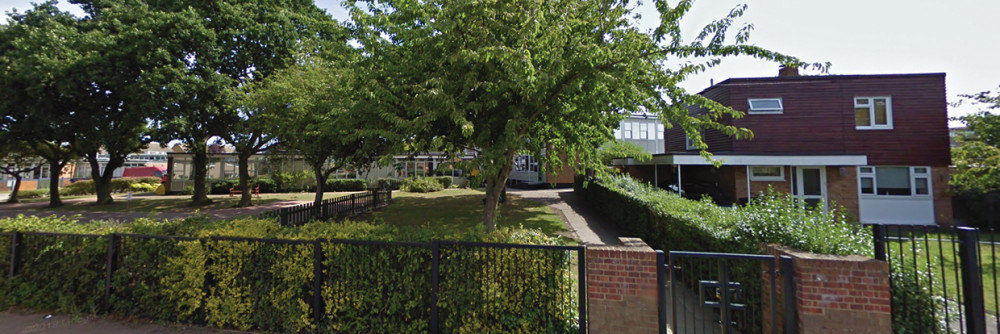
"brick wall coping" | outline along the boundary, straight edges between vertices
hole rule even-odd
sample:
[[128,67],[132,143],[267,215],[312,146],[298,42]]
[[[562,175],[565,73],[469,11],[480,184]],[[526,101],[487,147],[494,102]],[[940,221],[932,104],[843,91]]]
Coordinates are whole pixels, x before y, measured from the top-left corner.
[[629,251],[652,251],[654,250],[639,238],[620,237],[619,239],[620,245],[588,245],[587,250]]
[[841,255],[821,254],[802,251],[794,248],[778,244],[766,244],[763,249],[773,249],[793,257],[796,258],[812,260],[833,260],[847,262],[883,262],[870,257],[859,255]]

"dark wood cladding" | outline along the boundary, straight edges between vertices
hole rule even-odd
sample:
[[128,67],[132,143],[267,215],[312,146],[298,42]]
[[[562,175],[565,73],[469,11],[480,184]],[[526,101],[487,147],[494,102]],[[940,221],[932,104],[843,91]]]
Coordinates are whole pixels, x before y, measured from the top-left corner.
[[[686,151],[686,137],[684,131],[679,126],[674,125],[671,129],[667,130],[665,146],[666,146],[666,152],[675,152]],[[703,139],[709,146],[711,150],[731,150],[733,146],[732,139],[718,131],[709,129],[703,132]],[[703,92],[702,95],[712,100],[725,105],[729,104],[729,90],[720,89],[711,91]],[[732,118],[727,116],[718,121],[722,124],[731,124]],[[692,114],[697,114],[702,113],[704,109],[699,107],[692,107]]]
[[[729,138],[712,136],[709,141],[711,151],[723,153],[808,154],[866,154],[871,165],[909,165],[946,166],[950,164],[950,151],[947,121],[947,106],[945,90],[945,75],[940,74],[840,76],[822,76],[743,79],[729,79],[702,92],[706,96],[744,112],[748,110],[747,99],[781,97],[785,108],[782,114],[749,115],[732,121],[733,125],[751,129],[754,133],[753,140],[733,140]],[[855,128],[854,111],[854,97],[891,96],[893,130],[860,130]],[[672,142],[667,151],[684,151],[684,136],[679,133],[679,146]],[[670,133],[670,138],[675,138],[677,134]]]

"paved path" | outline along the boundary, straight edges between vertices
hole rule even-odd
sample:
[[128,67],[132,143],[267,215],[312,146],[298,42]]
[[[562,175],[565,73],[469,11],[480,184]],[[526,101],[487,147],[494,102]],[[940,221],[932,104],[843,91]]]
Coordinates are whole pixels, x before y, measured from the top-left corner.
[[582,244],[604,245],[619,245],[618,238],[623,236],[616,231],[613,224],[588,206],[587,202],[569,189],[520,190],[508,188],[507,193],[526,199],[532,200],[546,204],[553,209],[565,220]]

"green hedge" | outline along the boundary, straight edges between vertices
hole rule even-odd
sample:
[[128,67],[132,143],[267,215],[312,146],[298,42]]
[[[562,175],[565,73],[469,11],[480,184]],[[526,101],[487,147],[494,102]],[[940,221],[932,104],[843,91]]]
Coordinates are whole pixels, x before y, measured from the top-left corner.
[[41,198],[47,196],[50,192],[46,189],[42,189],[38,190],[22,190],[18,191],[17,197],[20,199],[26,199]]
[[403,183],[405,179],[395,178],[378,178],[377,181],[376,188],[381,189],[395,190],[399,190]]
[[[147,192],[154,191],[161,183],[161,179],[154,177],[128,177],[126,178],[117,178],[111,180],[111,191],[114,193],[139,192]],[[93,180],[79,180],[60,190],[60,194],[65,196],[86,195],[96,194],[96,188]]]
[[363,179],[328,179],[324,186],[324,191],[362,191],[368,188],[367,180]]
[[420,178],[416,179],[406,179],[400,188],[401,191],[408,192],[416,192],[423,193],[440,191],[444,189],[444,187],[441,182],[433,178]]
[[[205,217],[166,222],[141,219],[127,226],[108,222],[81,224],[71,218],[20,217],[0,219],[0,232],[29,231],[106,234],[129,233],[197,237],[193,240],[122,237],[117,259],[119,265],[112,278],[111,313],[245,330],[253,329],[281,332],[365,332],[369,331],[425,333],[429,328],[431,247],[424,245],[324,243],[322,249],[325,280],[321,291],[325,305],[320,323],[314,323],[312,305],[315,243],[272,243],[211,239],[215,237],[277,238],[287,240],[343,239],[426,243],[432,240],[458,240],[501,243],[557,244],[557,240],[533,231],[501,229],[488,234],[476,231],[448,235],[423,229],[348,222],[334,225],[316,224],[284,229],[268,220],[209,221]],[[570,252],[526,249],[503,249],[442,244],[438,306],[443,332],[576,332],[577,305]],[[0,308],[15,306],[41,309],[92,313],[100,311],[104,296],[103,281],[109,238],[32,236],[26,239],[22,269],[15,277],[0,276]],[[6,267],[10,247],[0,247],[0,263]],[[0,244],[9,245],[9,235],[0,234]]]
[[871,256],[873,249],[870,229],[849,220],[840,209],[833,208],[827,214],[821,209],[805,209],[791,196],[771,191],[759,194],[752,202],[744,206],[733,208],[719,207],[709,200],[693,201],[626,176],[612,176],[588,184],[580,191],[592,206],[607,216],[616,217],[617,227],[626,234],[639,236],[654,248],[669,250],[758,253],[762,244],[776,243],[809,252],[844,255],[854,254]]
[[[709,200],[693,201],[626,176],[612,176],[585,183],[579,177],[573,189],[588,200],[590,205],[608,217],[615,217],[616,227],[626,235],[638,236],[656,249],[714,252],[760,253],[762,244],[777,243],[804,251],[824,254],[873,256],[872,234],[869,228],[851,221],[835,206],[826,214],[820,209],[805,209],[791,196],[770,190],[755,197],[752,202],[744,206],[732,208],[719,207]],[[935,305],[935,297],[918,283],[913,269],[894,269],[891,291],[894,305],[925,305],[921,310],[894,314],[893,330],[900,333],[925,330],[920,324],[940,324],[944,315],[933,313],[931,305]]]

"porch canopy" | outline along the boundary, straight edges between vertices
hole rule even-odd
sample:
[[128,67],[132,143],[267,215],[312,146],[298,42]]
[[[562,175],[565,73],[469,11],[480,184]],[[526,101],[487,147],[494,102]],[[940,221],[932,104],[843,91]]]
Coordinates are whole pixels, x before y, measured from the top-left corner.
[[[720,161],[722,166],[746,166],[746,175],[750,176],[750,166],[863,166],[868,165],[868,156],[861,154],[746,154],[714,153],[711,158],[716,161]],[[676,186],[678,190],[682,189],[682,166],[708,166],[713,165],[712,161],[706,159],[696,152],[687,152],[679,153],[673,152],[664,154],[653,155],[650,160],[641,162],[630,158],[613,160],[613,164],[617,166],[654,166],[654,184],[659,184],[658,165],[676,165]],[[747,198],[751,197],[750,190],[750,178],[746,177]]]

